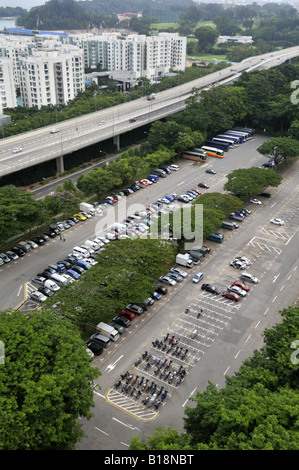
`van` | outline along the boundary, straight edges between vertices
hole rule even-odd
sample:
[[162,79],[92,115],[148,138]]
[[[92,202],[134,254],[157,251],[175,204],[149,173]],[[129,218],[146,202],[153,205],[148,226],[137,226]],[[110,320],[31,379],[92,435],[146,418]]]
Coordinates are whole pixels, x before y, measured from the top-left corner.
[[218,233],[214,233],[210,234],[207,238],[209,240],[213,241],[217,243],[222,243],[224,238],[224,236]]
[[103,322],[101,322],[97,325],[96,329],[97,333],[109,338],[113,341],[117,341],[119,338],[119,334],[117,330],[110,325],[107,324]]
[[152,180],[156,182],[158,181],[158,175],[154,174],[150,174],[148,177],[148,179]]
[[82,245],[79,247],[88,251],[87,252],[86,255],[89,256],[89,254],[95,253],[93,252],[96,251],[92,248],[88,246]]
[[177,165],[173,164],[172,163],[169,167],[170,170],[177,171],[179,170],[179,167]]
[[61,287],[64,286],[68,284],[68,281],[64,276],[57,273],[53,273],[51,276],[51,278],[57,285]]
[[227,221],[223,221],[221,227],[225,229],[232,230],[236,228],[239,228],[238,224],[229,222]]
[[90,341],[94,342],[98,342],[100,344],[105,348],[109,347],[109,346],[111,342],[110,338],[100,333],[96,333],[90,337]]
[[87,247],[83,248],[84,247],[75,246],[73,249],[73,253],[76,255],[81,255],[83,257],[89,255],[89,250],[88,252]]
[[87,239],[84,243],[84,247],[86,246],[88,248],[92,248],[94,250],[99,250],[101,247],[102,246],[94,241],[88,240]]
[[166,178],[166,172],[160,169],[156,169],[152,171],[152,174],[157,175],[164,178],[165,176]]

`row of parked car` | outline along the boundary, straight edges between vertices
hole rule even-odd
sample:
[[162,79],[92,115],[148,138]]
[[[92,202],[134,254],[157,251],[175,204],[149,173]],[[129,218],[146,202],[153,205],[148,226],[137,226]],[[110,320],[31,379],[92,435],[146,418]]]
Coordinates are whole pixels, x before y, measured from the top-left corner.
[[75,225],[81,221],[85,220],[95,214],[87,213],[82,211],[66,220],[51,225],[48,230],[47,230],[41,234],[36,236],[29,240],[21,241],[5,253],[0,253],[0,266],[7,264],[11,261],[15,261],[24,256],[33,249],[35,249],[39,246],[43,246],[46,242],[55,237],[62,234],[63,231],[68,229]]

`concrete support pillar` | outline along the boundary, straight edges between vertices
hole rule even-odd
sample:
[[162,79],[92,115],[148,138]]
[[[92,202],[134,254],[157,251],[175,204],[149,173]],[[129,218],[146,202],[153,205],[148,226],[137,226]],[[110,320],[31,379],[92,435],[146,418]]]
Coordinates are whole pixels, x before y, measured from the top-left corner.
[[56,164],[57,172],[60,173],[64,172],[64,158],[62,154],[61,156],[57,157],[56,160]]
[[121,149],[120,148],[120,135],[117,135],[113,137],[113,144],[115,144],[117,146],[117,150]]

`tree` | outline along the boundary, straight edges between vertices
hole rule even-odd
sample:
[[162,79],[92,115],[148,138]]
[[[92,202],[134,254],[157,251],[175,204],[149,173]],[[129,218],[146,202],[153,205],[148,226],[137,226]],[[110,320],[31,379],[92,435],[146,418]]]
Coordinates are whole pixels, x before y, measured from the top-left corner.
[[280,184],[282,180],[282,176],[276,172],[272,170],[267,171],[256,167],[252,167],[247,169],[240,169],[234,170],[226,176],[228,180],[224,185],[224,190],[228,191],[232,191],[241,196],[247,197],[251,197],[260,192],[264,188],[268,186],[276,187]]
[[195,36],[198,40],[198,49],[200,52],[205,51],[203,52],[207,51],[212,48],[215,43],[215,42],[219,36],[219,32],[216,29],[209,26],[202,26],[204,27],[197,28],[195,31]]
[[0,242],[4,242],[14,236],[25,232],[25,231],[46,221],[49,215],[44,211],[42,202],[33,200],[31,194],[18,188],[10,186],[4,186],[0,188],[0,211],[1,215],[0,222]]
[[272,156],[277,164],[284,159],[285,162],[288,157],[295,157],[299,156],[299,144],[298,140],[290,137],[276,137],[278,138],[273,138],[268,141],[264,143],[256,150],[263,155]]
[[85,346],[79,335],[78,330],[69,323],[58,317],[52,312],[33,311],[26,315],[20,311],[13,312],[0,312],[0,337],[5,346],[5,365],[0,366],[0,407],[1,411],[0,430],[0,450],[71,450],[79,439],[84,435],[78,420],[83,417],[91,419],[90,409],[93,405],[93,382],[99,375],[98,369],[90,365]]

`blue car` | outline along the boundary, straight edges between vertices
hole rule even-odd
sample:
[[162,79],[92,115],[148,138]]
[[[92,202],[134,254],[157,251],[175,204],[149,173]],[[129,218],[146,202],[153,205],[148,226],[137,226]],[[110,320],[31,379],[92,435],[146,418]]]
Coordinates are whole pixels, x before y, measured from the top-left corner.
[[72,278],[77,279],[80,277],[80,274],[71,269],[69,270],[67,270],[67,274],[71,276]]
[[152,298],[156,300],[160,300],[162,297],[162,295],[157,292],[153,292],[155,293],[152,293]]

